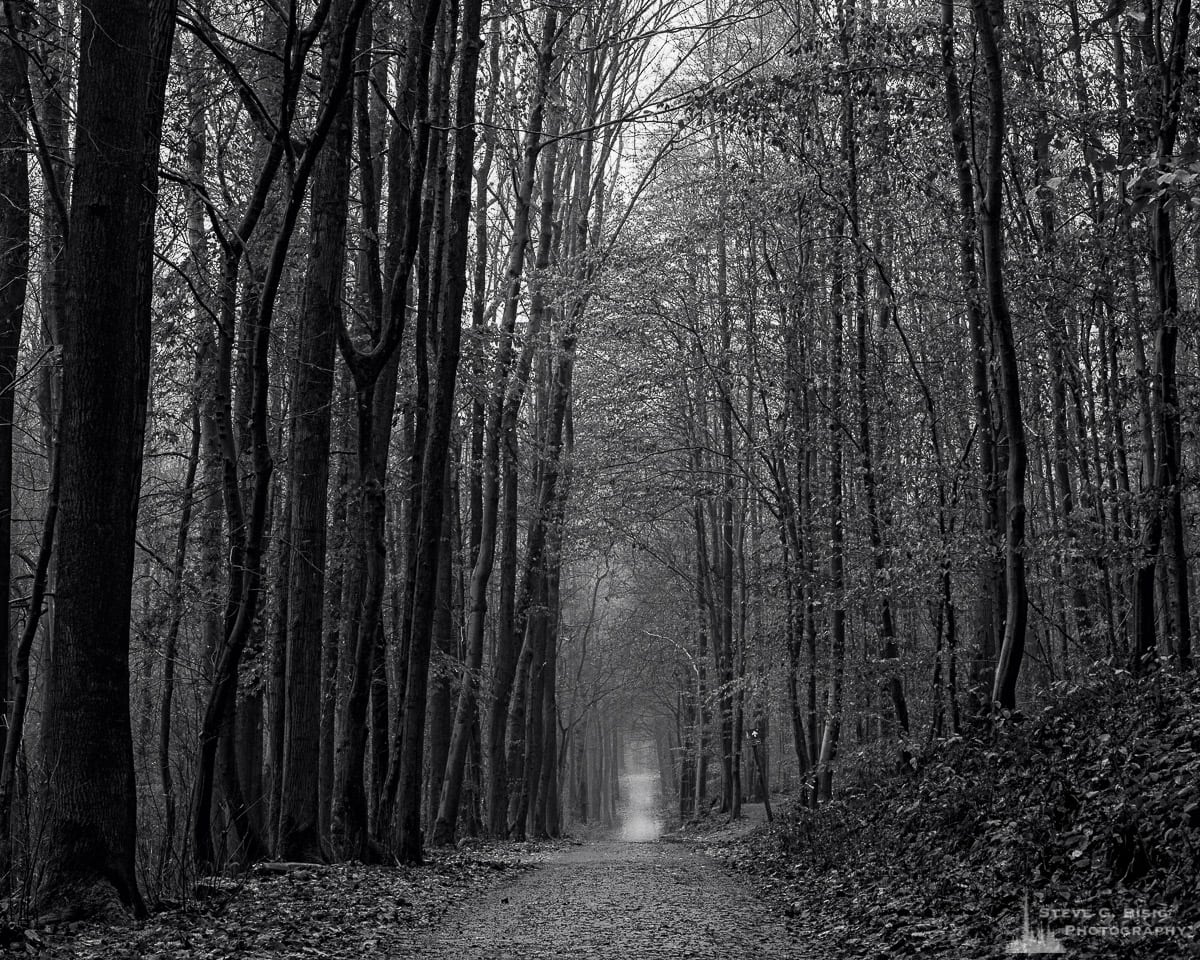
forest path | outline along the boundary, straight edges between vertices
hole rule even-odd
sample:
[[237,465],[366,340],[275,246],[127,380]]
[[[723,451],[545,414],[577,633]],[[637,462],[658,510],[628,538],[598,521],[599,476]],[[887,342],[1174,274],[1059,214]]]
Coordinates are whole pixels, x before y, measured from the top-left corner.
[[495,888],[452,909],[436,927],[403,944],[391,943],[389,957],[458,958],[465,960],[498,960],[536,958],[588,958],[592,960],[642,960],[692,958],[775,960],[798,957],[783,918],[741,881],[707,856],[681,843],[609,840],[590,842],[551,854],[543,863],[506,886]]

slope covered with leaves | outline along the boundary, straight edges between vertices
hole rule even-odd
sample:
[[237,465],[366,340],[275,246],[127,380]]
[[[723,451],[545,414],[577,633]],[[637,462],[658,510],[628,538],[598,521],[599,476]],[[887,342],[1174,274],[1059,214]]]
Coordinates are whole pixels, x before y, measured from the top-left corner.
[[1074,957],[1200,958],[1200,683],[1165,675],[1140,684],[1121,674],[1105,682],[1061,691],[1056,703],[1035,718],[1008,719],[985,738],[954,740],[919,760],[914,776],[886,780],[861,788],[814,812],[798,806],[784,811],[773,824],[743,838],[712,843],[710,849],[738,869],[751,873],[764,891],[785,899],[811,941],[824,944],[830,957],[934,956],[947,958],[1004,956],[1007,942],[1021,935],[1026,901],[1035,933],[1053,933]]

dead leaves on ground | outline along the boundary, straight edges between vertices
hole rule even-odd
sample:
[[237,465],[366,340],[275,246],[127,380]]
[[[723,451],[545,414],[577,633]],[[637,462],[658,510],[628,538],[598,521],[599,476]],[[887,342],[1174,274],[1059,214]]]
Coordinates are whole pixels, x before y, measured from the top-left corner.
[[201,897],[169,910],[158,912],[143,924],[72,924],[68,928],[34,931],[9,948],[8,955],[28,954],[56,960],[286,960],[365,960],[388,955],[416,932],[435,923],[446,911],[478,891],[510,881],[514,874],[539,861],[549,844],[480,844],[442,855],[422,867],[382,867],[357,864],[293,866],[289,869],[264,868],[237,878],[209,878],[197,887]]

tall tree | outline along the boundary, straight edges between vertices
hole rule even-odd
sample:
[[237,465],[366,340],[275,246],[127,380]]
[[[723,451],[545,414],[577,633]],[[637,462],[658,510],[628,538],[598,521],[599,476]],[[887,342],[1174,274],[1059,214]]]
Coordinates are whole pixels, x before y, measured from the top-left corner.
[[46,672],[42,750],[46,771],[46,861],[40,893],[42,909],[67,914],[93,911],[115,897],[139,915],[146,912],[135,874],[136,806],[129,700],[129,635],[134,546],[150,366],[150,311],[159,142],[175,13],[173,0],[96,0],[81,23],[77,123],[62,335],[61,491],[57,608]]
[[[324,637],[323,621],[328,489],[336,329],[341,322],[350,178],[352,96],[346,95],[334,112],[327,144],[315,167],[310,205],[309,251],[300,321],[297,365],[292,397],[291,510],[288,548],[296,554],[289,564],[283,770],[277,854],[285,860],[315,860],[323,858],[318,810],[320,740],[321,654]],[[321,85],[322,100],[329,100],[338,81],[343,36],[353,0],[335,0],[324,28]]]
[[[388,198],[388,241],[382,281],[372,293],[375,315],[365,344],[357,344],[347,323],[337,324],[338,346],[354,380],[355,392],[361,555],[356,586],[358,611],[346,671],[351,685],[339,719],[331,832],[333,845],[341,855],[365,859],[371,855],[365,778],[366,734],[372,675],[376,670],[387,570],[385,472],[395,394],[397,351],[403,339],[414,262],[418,249],[431,136],[429,93],[433,48],[441,12],[441,0],[415,0],[410,13],[405,51],[399,82],[399,117],[389,136]],[[374,202],[363,205],[374,212]]]
[[[1170,601],[1174,618],[1176,657],[1182,666],[1189,667],[1192,659],[1187,538],[1183,512],[1181,476],[1181,412],[1176,370],[1180,312],[1180,300],[1170,196],[1158,195],[1148,207],[1150,276],[1155,320],[1155,363],[1152,384],[1154,429],[1153,470],[1149,485],[1150,500],[1142,535],[1142,558],[1137,575],[1134,615],[1134,669],[1142,670],[1158,648],[1158,631],[1154,613],[1155,574],[1166,531],[1167,552],[1166,561],[1172,587]],[[1175,0],[1168,23],[1166,2],[1146,0],[1136,39],[1145,64],[1152,70],[1149,86],[1150,115],[1145,118],[1145,137],[1164,176],[1169,177],[1180,129],[1191,17],[1191,0]]]
[[1007,438],[1005,557],[1007,603],[1004,630],[991,699],[1003,709],[1012,709],[1016,702],[1016,687],[1026,640],[1028,609],[1025,563],[1025,548],[1027,451],[1016,346],[1004,277],[1003,214],[1003,169],[1006,131],[1004,79],[1001,42],[1005,24],[1003,0],[975,0],[974,9],[987,78],[988,108],[986,116],[987,144],[980,217],[986,297],[996,344],[1000,374],[1000,396]]
[[439,298],[440,331],[437,361],[437,373],[422,469],[421,531],[417,559],[418,576],[405,692],[397,834],[397,854],[404,863],[422,860],[421,800],[429,663],[434,628],[440,547],[450,548],[441,528],[450,522],[442,510],[447,502],[443,489],[448,468],[466,286],[466,269],[475,141],[475,105],[480,48],[482,0],[467,0],[463,7],[462,41],[459,56],[459,83],[455,113],[456,128],[448,236],[442,250],[444,288],[434,292]]

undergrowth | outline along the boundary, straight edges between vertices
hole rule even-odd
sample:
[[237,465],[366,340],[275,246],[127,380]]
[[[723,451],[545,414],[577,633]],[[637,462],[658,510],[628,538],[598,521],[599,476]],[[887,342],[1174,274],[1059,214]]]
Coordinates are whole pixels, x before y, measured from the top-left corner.
[[1035,929],[1040,923],[1064,941],[1071,956],[1168,958],[1200,956],[1200,842],[1200,682],[1165,672],[1141,682],[1107,669],[1105,680],[1057,691],[1054,703],[1037,716],[1003,721],[978,737],[953,739],[915,760],[914,774],[862,783],[816,811],[798,806],[783,809],[773,825],[716,851],[790,903],[790,912],[837,956],[1004,956],[1005,943],[1020,934],[1026,900]]

